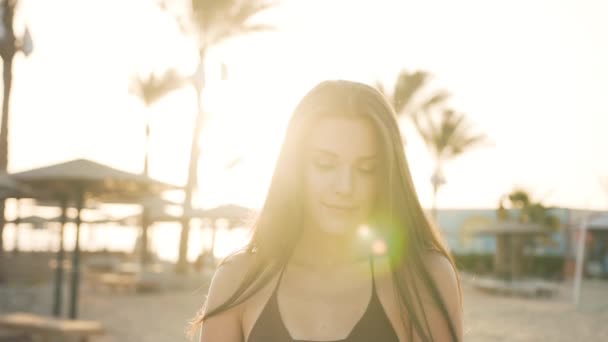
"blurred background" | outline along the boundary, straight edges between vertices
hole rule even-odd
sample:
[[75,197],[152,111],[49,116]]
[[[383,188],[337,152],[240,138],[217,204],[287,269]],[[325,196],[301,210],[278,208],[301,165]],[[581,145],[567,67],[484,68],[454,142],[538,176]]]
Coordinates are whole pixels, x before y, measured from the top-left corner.
[[[0,55],[3,65],[3,97],[0,130],[0,235],[0,341],[32,341],[48,335],[60,340],[89,335],[92,341],[185,341],[184,328],[203,302],[207,284],[218,260],[247,243],[247,226],[263,203],[287,122],[298,100],[313,86],[324,79],[346,79],[368,83],[382,91],[398,113],[407,156],[419,197],[453,254],[461,273],[464,293],[465,341],[597,341],[608,337],[608,140],[608,102],[605,95],[608,88],[608,3],[589,0],[465,1],[227,0],[1,0],[0,5]],[[80,325],[52,325],[59,319]]]

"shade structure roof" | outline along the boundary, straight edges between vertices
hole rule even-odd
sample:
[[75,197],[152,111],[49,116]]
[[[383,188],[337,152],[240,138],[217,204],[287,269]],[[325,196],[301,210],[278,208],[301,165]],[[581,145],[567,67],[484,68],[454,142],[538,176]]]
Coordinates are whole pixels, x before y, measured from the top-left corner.
[[[142,206],[146,213],[146,216],[150,223],[157,222],[175,222],[179,221],[179,217],[166,211],[168,206],[177,206],[181,207],[182,204],[161,197],[157,195],[153,195],[151,196],[146,196],[137,198],[135,197],[128,198],[125,200],[121,200],[121,203],[132,204],[138,204]],[[138,214],[130,215],[116,221],[124,225],[142,225],[142,213]],[[116,200],[120,200],[119,198],[115,199],[108,197],[105,198],[106,203],[112,203]]]
[[79,188],[96,197],[110,196],[115,199],[122,195],[127,199],[134,196],[141,196],[160,193],[165,190],[174,190],[180,187],[162,182],[145,176],[116,169],[99,163],[84,159],[77,159],[61,163],[12,174],[12,178],[33,188],[58,193],[71,193]]
[[548,229],[540,224],[529,223],[509,222],[499,222],[479,229],[476,235],[537,235],[544,234],[548,233]]

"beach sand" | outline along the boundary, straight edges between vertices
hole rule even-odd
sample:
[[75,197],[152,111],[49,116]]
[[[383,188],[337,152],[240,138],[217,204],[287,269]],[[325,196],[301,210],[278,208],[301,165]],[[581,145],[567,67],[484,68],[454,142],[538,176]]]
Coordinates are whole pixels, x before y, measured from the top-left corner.
[[[571,303],[571,287],[564,285],[559,296],[551,299],[532,299],[505,297],[480,292],[465,282],[463,286],[464,298],[465,341],[477,342],[484,341],[597,341],[608,340],[608,282],[604,281],[586,280],[583,285],[581,304],[578,309]],[[192,284],[200,281],[202,287],[197,290],[189,289],[173,290],[160,293],[137,294],[126,292],[113,292],[105,290],[94,290],[83,285],[79,317],[83,319],[92,319],[101,321],[107,329],[107,335],[92,339],[92,342],[147,342],[188,341],[184,333],[188,321],[200,307],[205,297],[205,286],[208,282],[208,277],[191,277],[187,280]],[[50,285],[44,285],[27,289],[27,293],[36,293],[32,299],[12,304],[27,306],[28,311],[48,314],[51,308],[50,299],[51,289]]]

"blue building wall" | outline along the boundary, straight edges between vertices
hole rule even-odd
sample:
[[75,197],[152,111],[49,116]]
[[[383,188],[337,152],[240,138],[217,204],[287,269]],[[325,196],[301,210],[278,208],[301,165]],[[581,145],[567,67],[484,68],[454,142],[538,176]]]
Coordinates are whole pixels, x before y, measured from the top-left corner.
[[[495,237],[475,234],[481,229],[497,222],[495,209],[442,209],[437,211],[437,224],[445,241],[453,253],[458,254],[481,253],[494,253],[496,248]],[[572,233],[572,227],[576,226],[585,213],[584,211],[565,208],[552,208],[549,212],[560,220],[561,228],[551,235],[549,239],[538,241],[535,253],[541,255],[570,255],[572,251]],[[511,217],[517,217],[518,210],[513,209],[508,211]]]

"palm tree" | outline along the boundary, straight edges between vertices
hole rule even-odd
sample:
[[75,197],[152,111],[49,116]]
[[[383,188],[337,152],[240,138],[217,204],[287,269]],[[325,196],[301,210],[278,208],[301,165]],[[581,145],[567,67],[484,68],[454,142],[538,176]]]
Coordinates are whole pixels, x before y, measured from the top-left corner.
[[[27,27],[22,37],[16,37],[13,26],[15,13],[18,4],[18,0],[0,0],[0,54],[3,64],[3,97],[0,127],[0,172],[6,172],[8,167],[9,121],[9,111],[10,97],[12,86],[12,69],[14,58],[17,52],[21,51],[27,56],[31,53],[33,48],[31,38]],[[0,259],[4,251],[3,239],[2,239],[5,220],[4,214],[5,210],[5,203],[3,199],[0,202]],[[0,283],[3,279],[3,275],[0,269]]]
[[389,101],[392,105],[395,111],[400,116],[412,120],[416,116],[427,112],[432,108],[445,102],[450,95],[444,91],[436,91],[424,94],[431,76],[428,72],[420,71],[410,72],[406,70],[402,70],[398,75],[392,92],[388,93],[381,82],[376,82],[376,87]]
[[[182,29],[195,37],[198,50],[198,67],[191,81],[196,93],[198,110],[194,125],[191,146],[187,180],[183,205],[184,213],[190,212],[192,208],[192,202],[193,192],[197,185],[198,164],[200,152],[198,142],[203,126],[205,114],[201,98],[203,89],[205,85],[205,61],[208,51],[215,46],[233,37],[250,33],[273,29],[268,25],[252,23],[252,18],[256,15],[276,5],[275,4],[260,0],[190,0],[190,10],[186,17],[178,17],[178,23]],[[182,228],[180,235],[179,255],[176,270],[179,274],[186,272],[189,228],[190,220],[185,214],[181,222]],[[165,1],[163,5],[168,9],[169,2]]]
[[[506,199],[508,199],[511,207],[519,210],[517,221],[521,223],[535,223],[541,225],[549,230],[557,229],[559,225],[559,221],[557,217],[549,214],[549,208],[544,205],[541,201],[532,201],[531,197],[527,191],[523,189],[516,188],[510,193],[502,197],[500,207],[504,208],[504,203]],[[505,220],[509,220],[509,216],[502,218]]]
[[[181,87],[184,82],[183,78],[179,76],[175,70],[169,70],[158,76],[152,73],[146,78],[136,77],[131,85],[130,92],[139,97],[145,106],[148,110],[152,105],[171,92]],[[150,129],[149,120],[146,120],[145,125],[145,142],[144,175],[149,176],[149,151]]]
[[[560,225],[560,221],[557,216],[550,214],[550,208],[545,206],[541,201],[532,201],[531,197],[527,191],[523,189],[516,188],[509,193],[501,197],[497,211],[497,219],[503,222],[511,220],[505,205],[508,203],[510,208],[517,209],[517,216],[512,219],[522,224],[526,224],[530,223],[539,225],[545,229],[547,233],[556,231]],[[517,278],[524,274],[527,261],[523,252],[525,246],[535,241],[548,244],[553,243],[550,236],[542,236],[532,241],[529,236],[516,234],[512,235],[500,234],[496,238],[496,244],[495,267],[499,275],[508,279],[513,277]]]
[[[152,73],[146,78],[135,77],[131,85],[130,92],[140,98],[148,110],[154,103],[155,103],[171,92],[181,87],[184,82],[183,78],[179,76],[175,70],[170,69],[159,76]],[[148,260],[148,226],[150,225],[149,214],[149,209],[144,205],[142,205],[142,214],[141,257],[142,266],[146,264]],[[150,130],[150,120],[146,118],[145,125],[145,150],[143,174],[149,177],[149,152]]]
[[435,160],[435,170],[431,180],[433,187],[433,201],[432,214],[434,219],[436,219],[436,203],[437,193],[441,185],[445,183],[443,172],[443,164],[447,161],[455,158],[474,147],[476,147],[487,142],[487,135],[473,133],[465,115],[450,109],[440,109],[438,117],[434,112],[430,112],[426,115],[414,115],[412,118],[416,128]]

